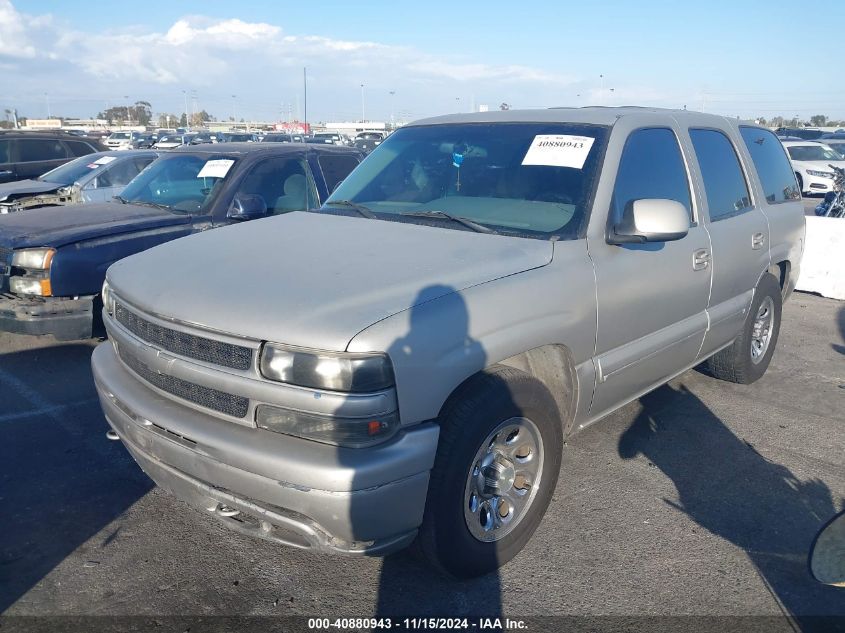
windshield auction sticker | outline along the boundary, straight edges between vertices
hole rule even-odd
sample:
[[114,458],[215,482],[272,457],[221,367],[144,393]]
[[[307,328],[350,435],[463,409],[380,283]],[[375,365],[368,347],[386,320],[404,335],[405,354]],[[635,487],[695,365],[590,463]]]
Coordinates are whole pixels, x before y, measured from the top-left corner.
[[107,164],[116,160],[116,157],[112,156],[104,156],[99,158],[92,164],[99,165],[103,165]]
[[200,171],[197,175],[197,178],[209,177],[214,178],[224,178],[233,164],[235,160],[227,159],[216,159],[207,161]]
[[524,157],[521,165],[555,166],[582,169],[594,141],[592,137],[569,135],[536,135]]

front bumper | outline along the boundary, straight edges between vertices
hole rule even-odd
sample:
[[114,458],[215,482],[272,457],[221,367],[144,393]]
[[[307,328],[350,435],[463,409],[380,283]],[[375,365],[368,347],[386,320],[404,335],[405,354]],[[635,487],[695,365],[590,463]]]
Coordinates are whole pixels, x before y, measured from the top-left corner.
[[824,194],[829,191],[833,190],[834,181],[830,178],[819,177],[810,175],[805,173],[806,174],[802,174],[803,184],[803,194]]
[[436,450],[439,430],[432,422],[406,430],[385,444],[366,449],[345,449],[228,422],[180,404],[148,388],[123,365],[108,341],[95,350],[92,360],[95,383],[106,418],[142,469],[159,485],[187,503],[219,519],[232,529],[294,547],[335,553],[384,555],[410,544],[422,520],[430,471]]
[[60,340],[74,340],[90,338],[92,334],[93,314],[93,297],[66,298],[60,297],[28,298],[5,294],[0,296],[0,331],[30,335],[51,335]]

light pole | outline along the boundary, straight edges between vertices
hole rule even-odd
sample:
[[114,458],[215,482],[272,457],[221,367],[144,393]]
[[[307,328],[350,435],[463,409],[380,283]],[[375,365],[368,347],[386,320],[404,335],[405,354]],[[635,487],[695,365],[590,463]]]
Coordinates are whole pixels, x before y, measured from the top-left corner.
[[130,110],[129,103],[129,97],[128,95],[124,95],[124,99],[126,100],[126,120],[123,125],[126,125],[131,124]]
[[182,90],[184,99],[184,105],[185,123],[186,127],[188,124],[188,111],[187,92],[186,90]]
[[603,74],[600,74],[600,93],[599,97],[600,105],[604,105],[604,89]]
[[391,91],[389,92],[391,99],[391,112],[390,116],[391,124],[391,130],[395,130],[394,108],[394,99],[395,91]]
[[364,90],[364,83],[360,84],[361,92],[361,101],[362,115],[361,122],[364,123],[366,119],[365,118],[365,111]]
[[47,119],[51,119],[51,114],[49,98],[49,94],[46,92],[43,94],[45,95],[45,99],[47,114]]
[[236,120],[236,114],[235,105],[236,95],[232,94],[231,96],[232,100],[232,121],[235,122]]

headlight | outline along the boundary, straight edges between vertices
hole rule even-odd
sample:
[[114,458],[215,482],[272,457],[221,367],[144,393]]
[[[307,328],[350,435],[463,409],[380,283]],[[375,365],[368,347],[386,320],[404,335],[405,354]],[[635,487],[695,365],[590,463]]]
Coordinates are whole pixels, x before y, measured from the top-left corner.
[[807,174],[811,176],[818,177],[833,179],[834,175],[832,172],[828,172],[811,170],[807,170]]
[[345,392],[369,392],[390,388],[394,383],[392,366],[386,354],[361,354],[322,352],[266,343],[261,353],[260,368],[261,374],[268,379],[304,387]]
[[10,278],[9,286],[12,293],[24,295],[47,296],[51,296],[51,285],[49,279],[19,276],[14,276]]
[[35,248],[31,249],[23,249],[15,251],[12,258],[12,266],[17,267],[34,270],[49,270],[55,251],[53,248]]
[[382,442],[393,436],[399,426],[399,420],[397,412],[363,418],[347,418],[332,416],[326,416],[290,410],[269,405],[259,405],[256,409],[256,423],[258,427],[272,431],[330,444],[352,448],[361,448]]
[[105,280],[102,287],[101,294],[101,298],[104,307],[106,311],[110,316],[114,314],[114,298],[107,280]]

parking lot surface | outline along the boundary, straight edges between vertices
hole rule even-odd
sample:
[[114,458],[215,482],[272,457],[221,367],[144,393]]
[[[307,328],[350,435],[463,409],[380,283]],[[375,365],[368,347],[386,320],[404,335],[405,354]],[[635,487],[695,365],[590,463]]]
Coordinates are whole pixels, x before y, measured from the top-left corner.
[[799,620],[806,615],[845,615],[845,590],[818,585],[808,575],[806,557],[815,533],[845,502],[845,303],[798,293],[786,304],[777,352],[765,378],[750,386],[724,383],[692,370],[571,438],[565,447],[559,483],[545,519],[524,552],[495,575],[463,582],[444,579],[406,552],[384,559],[323,557],[239,535],[155,488],[118,443],[105,439],[107,427],[96,399],[88,364],[95,342],[61,343],[47,339],[0,335],[0,494],[4,517],[0,548],[0,611],[9,615],[82,614],[95,615],[315,615],[333,617],[380,615],[728,615],[795,615]]

